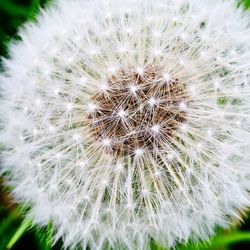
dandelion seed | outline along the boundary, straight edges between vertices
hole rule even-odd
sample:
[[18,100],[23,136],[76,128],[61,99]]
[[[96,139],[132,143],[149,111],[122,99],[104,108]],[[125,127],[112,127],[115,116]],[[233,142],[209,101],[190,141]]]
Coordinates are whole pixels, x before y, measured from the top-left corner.
[[125,33],[132,34],[133,33],[133,29],[129,27],[128,27],[126,28],[125,29]]
[[148,101],[149,105],[152,107],[156,105],[157,104],[157,100],[153,97],[151,97]]
[[72,103],[68,103],[65,105],[66,111],[72,111],[73,107]]
[[160,129],[160,125],[156,124],[157,125],[152,126],[152,128],[151,128],[154,133],[158,133]]
[[135,156],[139,157],[143,155],[144,151],[143,149],[139,148],[135,150]]
[[157,48],[153,48],[152,50],[152,54],[156,56],[160,56],[162,54],[161,50]]
[[100,88],[101,91],[106,92],[108,89],[108,85],[104,83],[104,84],[101,85]]
[[250,167],[250,117],[250,45],[249,15],[236,6],[235,0],[209,0],[205,1],[189,0],[122,0],[91,1],[73,0],[55,0],[55,4],[41,14],[36,23],[24,27],[20,32],[21,41],[12,43],[10,50],[10,58],[4,60],[4,72],[1,76],[0,97],[0,142],[6,146],[1,161],[1,172],[9,174],[9,183],[17,200],[31,208],[27,216],[31,216],[37,224],[43,225],[52,221],[55,227],[55,239],[63,238],[64,248],[73,248],[77,245],[91,249],[117,248],[132,250],[149,249],[151,238],[167,248],[188,240],[206,239],[214,232],[214,226],[229,227],[242,210],[250,206]]
[[188,125],[187,124],[183,124],[183,126],[182,124],[180,128],[182,132],[187,132],[188,130]]
[[168,82],[171,80],[171,76],[167,73],[164,73],[163,78],[165,80]]
[[144,71],[145,70],[141,67],[137,67],[136,70],[136,71],[139,75],[143,75]]
[[103,139],[102,144],[106,147],[110,146],[111,144],[111,139],[105,138],[107,139]]
[[80,77],[79,82],[80,85],[85,85],[87,81],[87,78],[85,76],[81,76],[83,77]]
[[180,110],[185,111],[187,110],[187,106],[185,102],[180,102],[179,106]]
[[136,94],[137,90],[138,92],[139,87],[135,85],[131,85],[129,88],[132,93],[135,94]]
[[87,108],[89,112],[93,112],[97,109],[97,105],[93,103],[88,103]]
[[167,156],[167,159],[171,161],[172,160],[174,159],[174,155],[171,153],[170,152]]
[[117,115],[122,118],[125,117],[126,113],[126,111],[122,109],[118,111]]
[[59,89],[57,88],[56,87],[53,91],[54,95],[57,96],[58,96],[59,92]]

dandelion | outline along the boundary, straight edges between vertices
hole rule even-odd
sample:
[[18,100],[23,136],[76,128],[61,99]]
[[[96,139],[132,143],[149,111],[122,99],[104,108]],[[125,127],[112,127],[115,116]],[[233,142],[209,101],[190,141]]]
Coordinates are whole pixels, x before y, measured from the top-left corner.
[[189,240],[207,239],[213,233],[215,226],[228,227],[249,204],[250,172],[250,118],[250,43],[249,17],[234,1],[158,0],[101,1],[59,0],[41,14],[36,23],[27,24],[20,32],[21,41],[10,45],[10,59],[4,59],[4,72],[1,77],[1,132],[0,141],[6,146],[2,156],[2,172],[8,173],[8,182],[16,199],[30,208],[27,214],[36,224],[45,225],[51,220],[55,228],[55,241],[62,236],[65,248],[80,244],[83,249],[125,248],[130,249],[149,249],[152,238],[162,246],[172,247],[177,243]]

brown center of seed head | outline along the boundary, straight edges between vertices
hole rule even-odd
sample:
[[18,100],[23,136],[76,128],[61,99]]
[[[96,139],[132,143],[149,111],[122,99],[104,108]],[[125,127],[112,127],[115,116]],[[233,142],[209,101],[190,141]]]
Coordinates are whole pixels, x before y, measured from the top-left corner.
[[108,153],[118,156],[134,155],[138,153],[146,152],[153,152],[157,150],[162,150],[166,144],[170,142],[174,132],[186,119],[186,112],[185,110],[187,98],[185,87],[177,77],[173,78],[164,72],[164,67],[157,67],[150,66],[140,71],[133,68],[122,69],[107,78],[107,89],[93,96],[92,101],[97,107],[94,112],[91,112],[88,117],[88,122],[94,137],[101,143]]

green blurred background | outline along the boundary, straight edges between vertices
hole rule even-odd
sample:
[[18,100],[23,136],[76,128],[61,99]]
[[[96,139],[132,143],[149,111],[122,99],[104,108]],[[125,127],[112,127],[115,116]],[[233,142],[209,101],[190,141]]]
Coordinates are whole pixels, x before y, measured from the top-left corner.
[[[24,220],[19,208],[11,199],[8,194],[8,190],[3,185],[3,180],[0,176],[0,250],[10,249],[17,250],[50,250],[63,249],[60,241],[52,247],[51,240],[53,233],[53,227],[49,224],[47,228],[30,227],[30,221]],[[54,0],[0,0],[0,57],[8,57],[7,47],[10,40],[13,39],[19,39],[17,33],[19,27],[28,20],[36,19],[35,17],[40,8],[44,8],[48,2]],[[185,246],[180,244],[176,249],[179,250],[205,249],[216,250],[250,250],[250,213],[248,217],[246,214],[244,222],[238,223],[234,228],[229,231],[217,230],[217,234],[208,242],[201,242],[198,244],[190,243]],[[165,248],[162,248],[152,241],[152,250],[162,250]],[[242,0],[246,8],[250,7],[250,0]],[[205,0],[196,0],[199,1],[207,1]],[[0,63],[0,71],[1,69],[1,61]]]

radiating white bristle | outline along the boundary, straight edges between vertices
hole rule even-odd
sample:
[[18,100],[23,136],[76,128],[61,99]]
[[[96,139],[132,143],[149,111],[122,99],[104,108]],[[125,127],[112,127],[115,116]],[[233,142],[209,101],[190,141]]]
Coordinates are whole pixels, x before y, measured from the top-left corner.
[[[1,160],[1,172],[11,173],[9,183],[16,199],[30,207],[29,214],[37,224],[44,225],[52,221],[55,228],[55,239],[63,237],[65,249],[79,244],[84,248],[100,250],[108,246],[112,248],[148,250],[151,239],[168,248],[189,240],[206,239],[214,232],[214,226],[230,227],[231,219],[239,217],[238,212],[250,205],[250,166],[250,33],[249,14],[238,8],[234,0],[127,0],[86,1],[78,0],[56,0],[49,9],[42,12],[35,23],[26,25],[19,33],[22,41],[12,43],[9,49],[10,59],[4,59],[5,73],[0,76],[0,129],[0,142],[6,147]],[[121,94],[124,98],[122,102],[107,110]],[[122,124],[125,133],[121,133],[117,124]],[[100,94],[106,100],[94,98]],[[120,87],[126,82],[129,87]],[[165,119],[158,121],[164,113]]]

